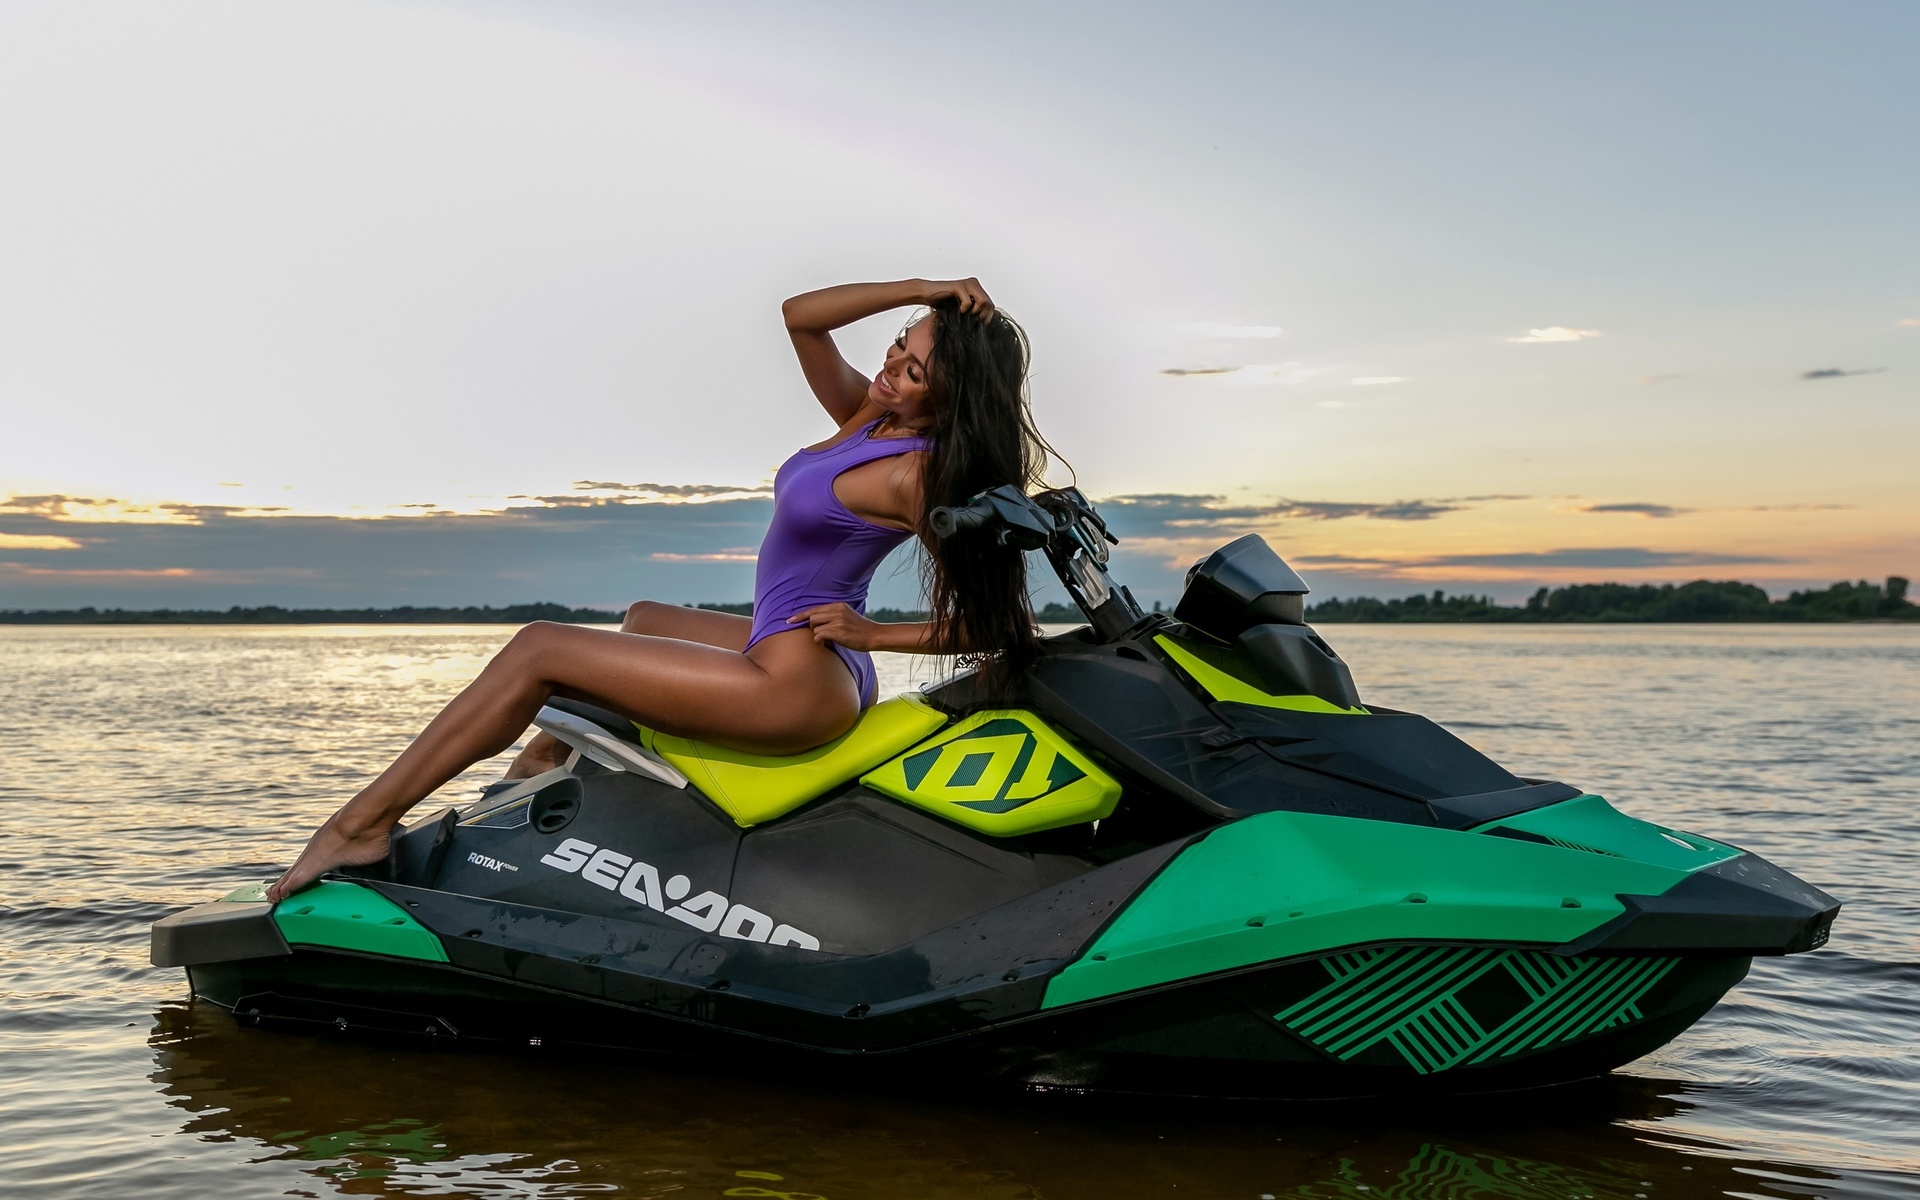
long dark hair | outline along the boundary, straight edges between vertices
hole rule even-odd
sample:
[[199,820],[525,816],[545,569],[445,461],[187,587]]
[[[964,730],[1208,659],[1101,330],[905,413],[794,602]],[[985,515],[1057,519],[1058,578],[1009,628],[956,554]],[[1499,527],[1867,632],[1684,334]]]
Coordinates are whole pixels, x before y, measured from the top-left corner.
[[925,582],[930,614],[942,643],[961,648],[960,660],[980,666],[989,684],[1001,684],[1035,655],[1037,643],[1028,593],[1024,553],[983,537],[957,537],[945,542],[933,535],[924,515],[939,506],[962,505],[982,491],[1011,483],[1029,491],[1041,483],[1050,448],[1032,422],[1026,386],[1030,350],[1024,330],[1002,310],[985,321],[959,311],[957,299],[947,298],[933,304],[933,341],[927,364],[929,392],[934,419],[922,476],[925,503],[919,534],[929,554]]

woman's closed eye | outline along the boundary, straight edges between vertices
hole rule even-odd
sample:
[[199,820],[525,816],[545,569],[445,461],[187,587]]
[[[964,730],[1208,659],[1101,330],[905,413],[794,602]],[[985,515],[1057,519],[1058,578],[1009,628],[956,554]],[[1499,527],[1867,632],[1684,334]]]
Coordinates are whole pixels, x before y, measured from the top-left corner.
[[[907,369],[908,378],[916,384],[921,382],[921,376],[917,360],[909,358]],[[905,353],[906,351],[906,342],[905,335],[901,334],[894,340],[894,347]]]

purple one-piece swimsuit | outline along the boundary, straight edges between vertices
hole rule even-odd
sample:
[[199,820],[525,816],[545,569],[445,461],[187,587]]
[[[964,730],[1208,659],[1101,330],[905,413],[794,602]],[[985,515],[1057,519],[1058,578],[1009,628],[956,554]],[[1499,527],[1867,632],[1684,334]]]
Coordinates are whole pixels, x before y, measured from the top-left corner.
[[[774,514],[757,559],[753,622],[747,648],[766,637],[802,627],[787,623],[790,617],[816,605],[844,602],[863,615],[870,582],[880,562],[910,534],[866,521],[851,512],[834,494],[833,482],[841,473],[870,461],[926,448],[927,440],[920,437],[872,438],[878,419],[828,447],[798,450],[776,473]],[[869,654],[832,644],[853,675],[863,708],[873,703],[878,684],[873,663]]]

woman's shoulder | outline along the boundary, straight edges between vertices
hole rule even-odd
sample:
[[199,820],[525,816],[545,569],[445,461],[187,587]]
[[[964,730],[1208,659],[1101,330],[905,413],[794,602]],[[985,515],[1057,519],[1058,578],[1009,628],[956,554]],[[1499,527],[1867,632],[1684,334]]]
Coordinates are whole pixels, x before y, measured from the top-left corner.
[[833,481],[833,491],[842,504],[857,516],[874,523],[886,524],[909,531],[917,526],[924,495],[923,475],[924,447],[905,447],[899,453],[863,462],[838,474]]

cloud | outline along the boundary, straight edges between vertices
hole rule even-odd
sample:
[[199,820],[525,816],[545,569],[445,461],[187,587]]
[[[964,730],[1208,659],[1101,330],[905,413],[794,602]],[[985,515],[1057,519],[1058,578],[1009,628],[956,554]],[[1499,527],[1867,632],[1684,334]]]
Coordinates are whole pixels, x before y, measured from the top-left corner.
[[191,581],[198,584],[247,585],[316,579],[322,574],[318,569],[289,567],[227,570],[212,570],[184,567],[138,568],[80,568],[52,567],[16,562],[0,562],[0,579],[60,584],[135,583],[154,581]]
[[1108,497],[1097,504],[1118,535],[1135,542],[1190,538],[1202,533],[1249,531],[1287,520],[1324,521],[1348,520],[1427,521],[1482,503],[1530,498],[1525,496],[1489,495],[1471,497],[1402,499],[1388,502],[1347,502],[1281,499],[1268,503],[1229,503],[1221,495],[1160,493]]
[[184,522],[201,523],[211,519],[246,517],[287,513],[292,511],[284,506],[258,506],[202,505],[169,502],[151,506],[151,512],[167,514]]
[[[0,608],[129,607],[218,607],[267,604],[313,606],[506,604],[540,600],[611,607],[644,597],[673,601],[740,601],[752,595],[752,554],[742,549],[759,543],[771,514],[771,500],[754,488],[715,488],[710,493],[740,496],[691,504],[683,497],[644,502],[620,493],[575,494],[487,513],[422,512],[350,517],[175,505],[197,520],[131,521],[93,515],[115,506],[85,497],[15,497],[0,502],[0,533],[13,548],[30,538],[26,552],[0,553]],[[50,563],[32,550],[71,541]]]
[[30,515],[65,521],[109,521],[123,523],[155,523],[194,524],[218,517],[285,513],[284,507],[259,506],[198,505],[174,502],[147,504],[111,498],[80,497],[61,494],[36,495],[12,495],[0,501],[0,515]]
[[1593,514],[1625,514],[1658,519],[1665,519],[1693,511],[1693,510],[1655,503],[1615,503],[1613,504],[1587,504],[1579,506],[1576,511]]
[[81,543],[69,537],[45,534],[16,534],[0,532],[0,550],[29,550],[62,551],[77,550],[82,548]]
[[6,561],[0,563],[0,577],[51,578],[67,582],[84,581],[120,581],[140,579],[186,579],[201,573],[188,568],[177,567],[157,568],[50,568],[28,563]]
[[1269,512],[1274,517],[1313,520],[1338,520],[1356,518],[1402,521],[1430,520],[1447,513],[1459,511],[1465,506],[1453,501],[1415,499],[1390,502],[1331,502],[1282,500]]
[[[129,521],[78,516],[110,502],[27,496],[0,501],[0,532],[14,552],[0,554],[0,608],[301,606],[509,604],[537,600],[610,608],[644,597],[680,602],[745,600],[752,592],[754,552],[771,516],[771,500],[753,489],[712,486],[710,492],[742,496],[692,504],[683,499],[633,500],[624,492],[577,493],[488,513],[433,512],[351,517],[206,508],[200,521]],[[1136,588],[1177,594],[1180,569],[1241,533],[1305,528],[1288,522],[1360,522],[1421,522],[1527,495],[1499,494],[1347,501],[1151,492],[1100,499],[1099,506],[1121,538],[1119,575]],[[1773,562],[1779,560],[1693,551],[1604,548],[1475,555],[1287,555],[1346,579],[1530,578],[1549,570],[1639,570]],[[878,573],[873,603],[911,606],[917,593],[911,542]]]
[[1633,547],[1609,547],[1605,548],[1563,548],[1543,551],[1444,555],[1424,557],[1393,558],[1352,555],[1299,555],[1298,562],[1327,567],[1388,568],[1424,568],[1539,569],[1562,568],[1635,570],[1661,568],[1767,564],[1788,561],[1770,556],[1731,555],[1696,551],[1667,551]]
[[1858,505],[1821,503],[1770,505],[1752,505],[1700,508],[1690,508],[1650,502],[1603,503],[1576,503],[1569,511],[1585,514],[1612,515],[1630,515],[1656,519],[1663,519],[1699,513],[1741,513],[1764,512],[1830,511],[1854,509]]
[[1405,381],[1405,377],[1395,376],[1367,376],[1365,377],[1355,377],[1350,380],[1350,386],[1373,386],[1397,384]]
[[1642,376],[1636,379],[1637,384],[1644,387],[1649,387],[1680,379],[1685,377],[1684,373],[1667,373]]
[[738,563],[757,562],[757,550],[750,547],[733,547],[718,551],[699,553],[668,552],[660,551],[651,553],[648,558],[653,561],[672,562],[733,562]]
[[118,505],[121,501],[77,497],[60,494],[13,495],[0,502],[0,514],[25,514],[50,517],[61,517],[77,509],[90,509]]
[[1597,330],[1559,326],[1530,329],[1526,335],[1506,338],[1509,343],[1525,344],[1565,343],[1582,341],[1603,336],[1602,332]]
[[1250,364],[1234,367],[1221,367],[1217,366],[1173,368],[1163,369],[1159,374],[1175,377],[1212,377],[1239,383],[1301,382],[1319,373],[1317,369],[1303,368],[1297,361],[1277,364]]
[[1920,327],[1920,317],[1900,319],[1897,323],[1898,326],[1905,327]]
[[[717,490],[692,496],[661,495],[645,491],[619,492],[601,495],[564,494],[535,496],[513,495],[509,500],[530,501],[541,508],[586,510],[637,506],[665,506],[696,507],[710,504],[746,500],[771,499],[771,487],[742,487],[737,489]],[[519,505],[507,511],[517,511]]]
[[1283,334],[1283,327],[1259,325],[1243,325],[1208,323],[1194,323],[1181,327],[1185,332],[1202,337],[1240,339],[1271,339]]
[[1222,496],[1201,494],[1157,493],[1115,496],[1098,501],[1097,508],[1121,536],[1141,536],[1170,529],[1210,528],[1248,523],[1269,514],[1268,505],[1228,505]]
[[1885,372],[1888,368],[1846,369],[1834,367],[1828,368],[1808,370],[1801,373],[1801,380],[1816,380],[1876,374]]
[[[734,499],[772,495],[771,486],[742,487],[731,485],[697,484],[671,485],[645,482],[632,483],[580,480],[573,485],[577,491],[620,493],[620,499],[660,502],[703,503],[726,499]],[[542,501],[554,498],[541,497]]]

